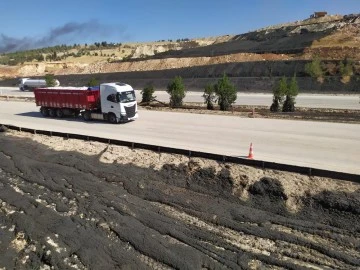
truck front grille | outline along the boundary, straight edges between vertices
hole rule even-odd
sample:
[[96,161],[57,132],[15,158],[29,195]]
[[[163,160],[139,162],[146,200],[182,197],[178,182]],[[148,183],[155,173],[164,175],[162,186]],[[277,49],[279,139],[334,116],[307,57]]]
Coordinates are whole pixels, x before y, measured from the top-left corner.
[[134,117],[136,112],[135,113],[136,105],[134,105],[132,106],[126,107],[125,105],[125,111],[127,115],[128,118],[130,118]]

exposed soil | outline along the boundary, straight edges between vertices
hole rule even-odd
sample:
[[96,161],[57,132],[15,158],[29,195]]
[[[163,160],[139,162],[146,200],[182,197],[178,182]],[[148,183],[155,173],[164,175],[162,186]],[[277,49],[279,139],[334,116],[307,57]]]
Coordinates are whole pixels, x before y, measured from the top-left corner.
[[360,185],[349,182],[256,168],[195,158],[153,152],[97,143],[7,131],[0,134],[0,268],[15,269],[110,269],[118,268],[145,269],[297,269],[360,269]]

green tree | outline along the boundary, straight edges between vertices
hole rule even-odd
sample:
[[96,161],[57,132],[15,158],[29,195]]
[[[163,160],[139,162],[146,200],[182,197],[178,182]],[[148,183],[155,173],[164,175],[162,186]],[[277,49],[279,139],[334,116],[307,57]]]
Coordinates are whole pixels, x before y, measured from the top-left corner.
[[299,89],[298,84],[296,78],[296,76],[294,75],[289,84],[286,90],[286,98],[283,105],[282,111],[285,112],[294,112],[295,110],[295,99],[298,94]]
[[284,96],[287,92],[288,87],[287,84],[287,80],[285,76],[284,76],[274,85],[273,90],[273,102],[270,108],[270,111],[275,112],[276,112],[280,111],[280,107],[282,104]]
[[100,85],[99,84],[99,82],[97,78],[93,77],[91,78],[90,79],[87,84],[88,87],[92,87]]
[[180,76],[176,76],[168,85],[167,88],[167,92],[170,96],[170,106],[173,107],[178,107],[182,106],[183,100],[186,94],[186,90],[181,77]]
[[142,101],[140,102],[150,102],[152,101],[157,97],[153,96],[153,95],[155,91],[154,87],[152,86],[154,85],[148,85],[141,91],[142,97]]
[[214,87],[215,93],[217,96],[218,103],[220,107],[220,110],[225,111],[229,110],[234,102],[236,101],[237,97],[237,95],[236,90],[234,86],[230,81],[228,77],[227,77],[225,73],[222,78],[218,80]]
[[54,87],[56,85],[56,81],[53,74],[46,74],[45,76],[46,86],[49,87]]
[[207,105],[207,109],[209,110],[213,110],[214,108],[214,103],[216,102],[216,98],[214,86],[215,85],[209,84],[207,85],[206,86],[203,95],[204,100]]
[[310,75],[310,76],[319,80],[320,81],[324,80],[323,79],[324,72],[322,67],[320,58],[319,57],[315,57],[312,62],[306,64],[305,67],[305,72]]

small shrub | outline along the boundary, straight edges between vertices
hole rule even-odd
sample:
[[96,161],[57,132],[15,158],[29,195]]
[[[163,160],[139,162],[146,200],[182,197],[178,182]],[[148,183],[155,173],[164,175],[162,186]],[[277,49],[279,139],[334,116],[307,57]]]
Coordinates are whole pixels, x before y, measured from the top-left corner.
[[141,92],[142,96],[142,101],[140,102],[150,102],[157,98],[154,96],[153,95],[155,91],[154,87],[151,85],[149,85],[145,87]]
[[218,103],[220,107],[220,110],[225,111],[229,110],[234,102],[236,101],[237,97],[236,89],[235,88],[226,75],[224,74],[222,78],[218,80],[214,87],[215,92],[218,98]]
[[186,94],[186,90],[181,77],[180,76],[176,76],[168,85],[167,88],[167,92],[170,96],[170,106],[173,107],[178,107],[182,106],[183,100]]
[[87,86],[89,87],[98,86],[99,84],[99,82],[97,78],[93,77],[88,81]]
[[54,87],[56,85],[56,81],[53,74],[46,74],[45,76],[46,86],[49,87]]
[[344,84],[350,82],[351,78],[354,74],[353,67],[353,61],[346,58],[345,60],[340,63],[340,68],[339,68],[342,78],[341,80]]
[[286,97],[285,101],[283,105],[282,111],[285,112],[294,112],[295,110],[295,98],[298,94],[298,92],[299,90],[297,81],[295,75],[294,75],[289,84],[286,90]]
[[270,107],[270,111],[273,112],[278,112],[280,109],[280,104],[281,106],[279,99],[275,97],[273,97],[273,102],[271,106]]
[[[288,85],[286,77],[284,77],[276,83],[273,89],[273,101],[271,106],[270,107],[270,111],[273,112],[279,112],[282,106],[282,111],[285,112],[294,112],[295,110],[295,99],[298,94],[299,88],[298,89],[298,85],[295,74]],[[286,96],[284,102],[283,103],[284,97],[285,96]]]
[[270,108],[271,113],[272,112],[276,112],[280,111],[280,108],[282,104],[285,93],[286,94],[288,86],[287,85],[287,81],[285,77],[284,77],[274,85],[273,90],[273,102]]
[[305,72],[311,76],[311,77],[316,78],[319,82],[323,82],[323,77],[324,73],[321,62],[320,58],[316,57],[313,61],[305,65]]
[[295,102],[293,97],[287,95],[285,101],[284,100],[282,111],[285,112],[294,112],[295,110]]
[[214,85],[210,84],[208,84],[205,88],[203,95],[204,100],[207,105],[207,109],[209,110],[213,110],[214,108],[214,104],[216,101],[216,97],[215,92]]

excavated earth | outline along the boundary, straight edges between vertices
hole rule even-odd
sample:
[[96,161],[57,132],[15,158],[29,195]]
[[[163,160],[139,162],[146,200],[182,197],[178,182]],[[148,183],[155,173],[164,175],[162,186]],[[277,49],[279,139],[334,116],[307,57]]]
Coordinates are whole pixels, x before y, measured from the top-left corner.
[[256,168],[176,155],[139,150],[93,142],[8,131],[0,133],[0,269],[236,269],[360,269],[360,185],[349,182]]

